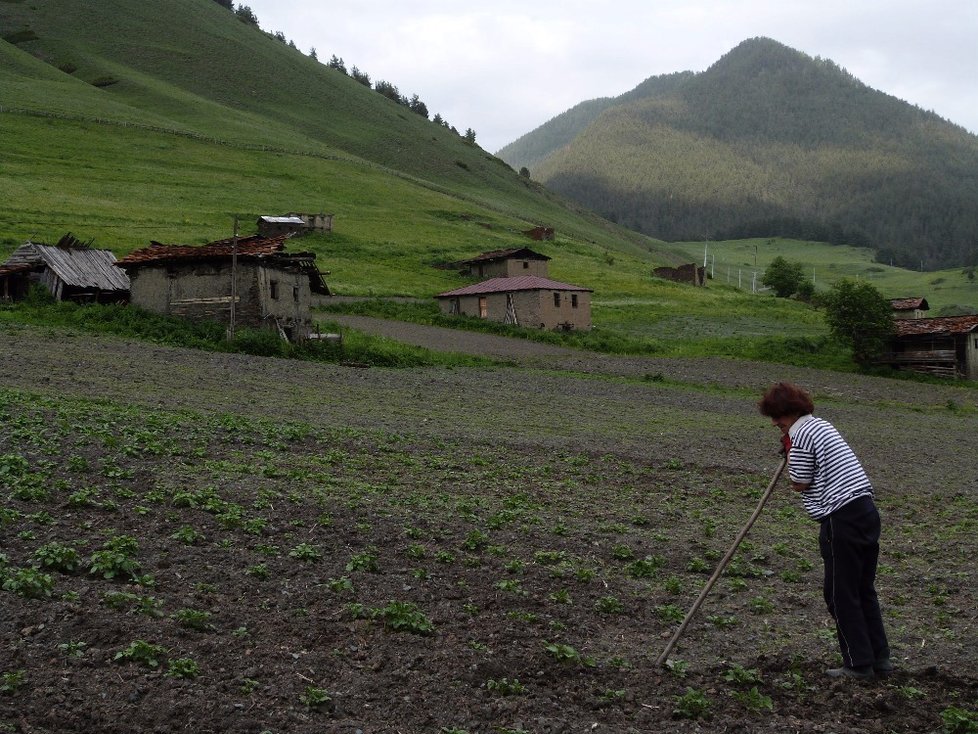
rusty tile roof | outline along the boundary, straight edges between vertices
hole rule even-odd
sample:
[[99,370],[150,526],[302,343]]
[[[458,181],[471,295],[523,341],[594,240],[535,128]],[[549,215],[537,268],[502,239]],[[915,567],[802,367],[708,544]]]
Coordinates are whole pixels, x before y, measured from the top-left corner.
[[895,310],[910,310],[914,309],[929,310],[929,305],[924,297],[906,297],[900,298],[890,299],[890,305]]
[[436,298],[509,292],[531,290],[537,290],[591,292],[592,289],[564,283],[536,276],[519,276],[515,277],[502,277],[494,278],[437,295]]
[[[149,264],[178,261],[182,262],[232,258],[234,248],[233,237],[225,240],[220,240],[201,246],[179,245],[167,245],[155,242],[148,247],[133,251],[116,263],[124,267],[137,267]],[[266,237],[256,235],[237,238],[237,256],[242,257],[257,257],[277,254],[284,250],[286,236]]]
[[978,315],[967,315],[963,316],[939,317],[915,319],[895,319],[894,324],[894,332],[897,337],[934,335],[947,336],[968,333],[978,328]]
[[512,258],[521,259],[550,260],[551,258],[524,247],[516,248],[504,249],[485,252],[473,258],[461,261],[462,264],[467,264],[493,261]]

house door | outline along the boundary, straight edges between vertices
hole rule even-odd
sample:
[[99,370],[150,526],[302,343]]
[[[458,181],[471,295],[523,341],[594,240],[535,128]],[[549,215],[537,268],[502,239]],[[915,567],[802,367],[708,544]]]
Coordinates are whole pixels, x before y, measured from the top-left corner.
[[505,324],[519,325],[514,303],[513,294],[509,293],[507,295],[506,310],[506,315],[504,321]]

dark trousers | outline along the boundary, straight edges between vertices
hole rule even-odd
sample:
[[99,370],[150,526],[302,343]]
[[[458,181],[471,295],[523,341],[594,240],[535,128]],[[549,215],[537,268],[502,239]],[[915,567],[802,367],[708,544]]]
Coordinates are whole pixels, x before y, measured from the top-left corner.
[[875,661],[889,658],[889,648],[883,624],[877,595],[874,585],[879,553],[880,517],[871,497],[866,496],[850,502],[822,521],[819,540],[824,566],[824,598],[830,614],[836,622],[836,629],[844,664],[848,667],[871,666]]

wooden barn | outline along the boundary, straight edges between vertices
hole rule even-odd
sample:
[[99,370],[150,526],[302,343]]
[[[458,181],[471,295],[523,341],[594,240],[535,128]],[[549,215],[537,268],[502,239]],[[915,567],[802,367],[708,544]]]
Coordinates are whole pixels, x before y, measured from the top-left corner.
[[124,270],[118,267],[115,255],[111,251],[91,248],[68,233],[55,245],[28,242],[18,248],[0,268],[0,297],[4,300],[19,300],[26,296],[31,285],[36,283],[42,285],[58,300],[71,300],[80,302],[125,303],[129,297],[129,280]]
[[524,247],[499,250],[485,252],[473,258],[457,263],[462,269],[463,274],[481,279],[504,277],[533,276],[548,278],[548,262],[551,258]]
[[546,329],[587,330],[591,329],[591,289],[563,283],[532,275],[510,277],[499,277],[436,295],[441,311],[451,314],[465,315],[517,325]]
[[948,377],[957,377],[978,381],[978,315],[925,318],[903,318],[894,320],[894,336],[890,353],[882,361],[896,368]]
[[273,329],[288,340],[305,340],[312,332],[311,310],[312,294],[331,295],[312,253],[288,253],[284,251],[285,236],[270,238],[256,236],[222,240],[202,246],[166,245],[156,243],[127,255],[118,264],[128,272],[131,283],[131,303],[150,311],[197,320],[211,320],[241,326]]

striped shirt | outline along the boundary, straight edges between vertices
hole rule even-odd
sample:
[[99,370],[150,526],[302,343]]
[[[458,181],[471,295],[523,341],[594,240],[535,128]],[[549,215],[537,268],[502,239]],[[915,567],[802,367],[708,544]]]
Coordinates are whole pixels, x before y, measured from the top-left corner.
[[788,465],[791,481],[810,485],[801,494],[804,508],[814,520],[821,520],[848,503],[860,497],[874,494],[871,483],[855,454],[835,428],[828,422],[809,414],[801,417],[788,429],[791,442]]

